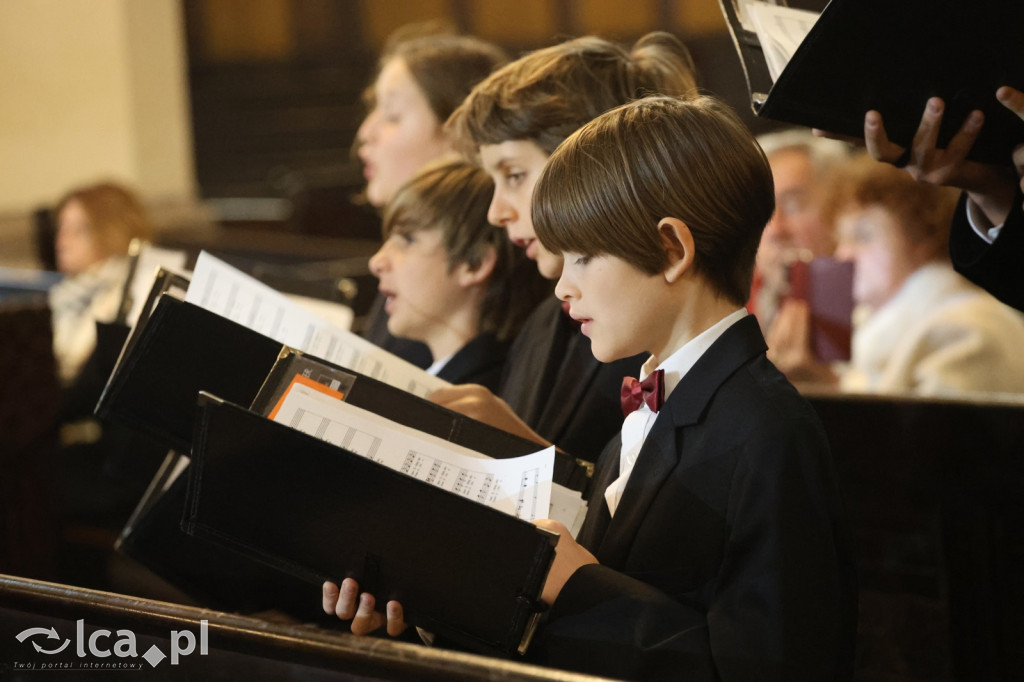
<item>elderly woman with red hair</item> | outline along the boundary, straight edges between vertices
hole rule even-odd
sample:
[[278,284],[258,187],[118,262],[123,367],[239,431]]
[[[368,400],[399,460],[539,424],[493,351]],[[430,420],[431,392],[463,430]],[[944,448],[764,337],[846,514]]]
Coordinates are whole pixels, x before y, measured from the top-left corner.
[[1024,393],[1024,317],[953,271],[948,255],[949,224],[957,198],[957,192],[918,182],[893,167],[862,156],[839,168],[830,180],[822,213],[835,226],[838,237],[837,258],[854,262],[854,300],[857,305],[851,360],[847,367],[832,368],[815,361],[810,355],[807,305],[789,301],[781,311],[779,329],[768,338],[773,360],[793,380],[817,380],[837,384],[842,391],[962,396],[966,392]]

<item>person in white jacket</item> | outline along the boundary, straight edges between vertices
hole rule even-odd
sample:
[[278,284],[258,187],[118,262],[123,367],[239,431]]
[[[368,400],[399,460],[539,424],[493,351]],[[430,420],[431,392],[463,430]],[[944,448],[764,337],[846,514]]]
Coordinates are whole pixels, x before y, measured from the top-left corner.
[[947,256],[950,218],[957,198],[956,192],[916,182],[903,172],[865,156],[847,163],[833,175],[823,213],[834,222],[838,237],[837,258],[854,262],[854,300],[857,305],[851,357],[848,366],[827,366],[811,357],[809,338],[809,313],[805,304],[790,300],[780,314],[780,331],[768,339],[773,358],[792,380],[808,380],[836,384],[843,392],[907,393],[925,396],[963,397],[967,393],[1024,393],[1024,317],[954,271]]
[[112,322],[117,313],[128,272],[127,251],[133,238],[149,239],[154,228],[140,200],[129,190],[121,185],[107,182],[74,189],[66,194],[56,206],[57,225],[56,246],[57,268],[65,277],[49,291],[49,301],[52,314],[54,351],[62,381],[70,384],[93,351],[96,341],[95,322]]

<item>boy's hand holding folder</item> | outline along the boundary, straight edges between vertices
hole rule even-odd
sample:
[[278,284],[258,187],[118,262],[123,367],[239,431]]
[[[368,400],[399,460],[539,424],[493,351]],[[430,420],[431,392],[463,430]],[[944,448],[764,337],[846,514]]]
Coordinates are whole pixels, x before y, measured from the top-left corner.
[[325,613],[337,615],[341,620],[351,620],[351,631],[357,635],[367,635],[386,625],[387,633],[391,636],[396,637],[404,633],[407,628],[404,618],[404,611],[400,603],[395,600],[388,601],[384,613],[377,611],[375,597],[368,593],[360,594],[358,582],[351,578],[347,578],[339,585],[326,581],[323,586],[323,606]]
[[[586,468],[561,453],[547,453],[533,466],[515,459],[537,452],[536,444],[451,412],[418,396],[396,368],[371,363],[381,380],[295,350],[257,330],[169,294],[157,295],[124,350],[101,402],[102,412],[191,455],[185,475],[170,484],[180,495],[169,496],[167,486],[156,486],[153,495],[170,503],[146,507],[170,518],[152,525],[139,518],[138,529],[158,526],[174,535],[172,554],[159,550],[167,544],[133,536],[130,546],[144,548],[138,559],[195,593],[216,596],[219,607],[235,608],[239,595],[261,594],[264,578],[317,585],[352,577],[377,596],[402,603],[390,607],[392,633],[408,622],[474,650],[508,656],[525,650],[537,621],[538,605],[557,537],[523,520],[560,513],[580,524]],[[284,331],[289,305],[215,261],[220,286],[245,284],[282,314],[246,316],[248,322],[276,319],[266,330]],[[357,617],[356,630],[387,624],[386,615],[373,616],[375,600],[341,603],[342,611]],[[392,431],[419,443],[399,452],[398,471],[385,464],[396,455]],[[223,565],[233,567],[232,583],[246,587],[227,591],[219,581]],[[482,454],[454,465],[442,456],[468,449]],[[278,595],[266,608],[294,609]],[[553,478],[560,483],[557,501],[546,496]],[[327,337],[305,324],[303,338]],[[225,309],[239,311],[240,288]],[[335,343],[320,346],[337,350],[345,339],[335,332]],[[211,286],[209,301],[223,294],[219,286]],[[316,607],[314,597],[302,601],[307,608]],[[416,388],[427,381],[412,375]]]
[[[322,591],[324,613],[334,615],[343,620],[351,620],[350,629],[354,635],[366,635],[385,627],[388,635],[396,637],[404,633],[407,628],[401,603],[396,600],[387,601],[383,612],[376,610],[376,597],[368,592],[360,592],[358,581],[347,577],[339,585],[329,581],[324,583]],[[563,523],[549,519],[538,519],[534,524],[559,536],[555,549],[555,558],[547,575],[540,600],[547,605],[552,605],[570,577],[582,566],[599,563],[594,555],[577,542],[570,531]]]

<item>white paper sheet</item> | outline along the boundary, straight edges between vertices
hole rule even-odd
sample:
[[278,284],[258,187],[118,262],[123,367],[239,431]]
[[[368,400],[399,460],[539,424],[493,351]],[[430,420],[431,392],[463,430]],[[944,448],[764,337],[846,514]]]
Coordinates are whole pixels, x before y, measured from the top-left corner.
[[777,79],[820,15],[816,12],[771,4],[764,2],[748,2],[745,7],[763,50],[767,66],[773,82]]
[[569,530],[572,536],[576,537],[584,522],[588,507],[587,503],[582,497],[581,493],[553,482],[552,487],[551,501],[548,518],[562,522]]
[[158,272],[161,267],[176,273],[187,274],[186,263],[188,254],[183,251],[162,248],[148,244],[139,246],[134,274],[129,292],[131,299],[131,306],[126,319],[128,325],[134,325],[138,319],[146,302],[148,295],[154,284]]
[[284,295],[290,300],[299,305],[307,311],[319,317],[336,328],[341,330],[350,331],[354,319],[354,311],[350,307],[340,303],[304,296],[289,293]]
[[379,380],[422,397],[449,384],[346,330],[337,328],[277,291],[203,251],[198,258],[187,294],[186,301],[232,320],[279,342],[333,363]]
[[340,400],[320,389],[303,383],[293,383],[274,411],[274,420],[421,480],[529,521],[549,517],[555,448],[550,447],[533,454],[507,459],[493,459],[469,449],[402,425]]

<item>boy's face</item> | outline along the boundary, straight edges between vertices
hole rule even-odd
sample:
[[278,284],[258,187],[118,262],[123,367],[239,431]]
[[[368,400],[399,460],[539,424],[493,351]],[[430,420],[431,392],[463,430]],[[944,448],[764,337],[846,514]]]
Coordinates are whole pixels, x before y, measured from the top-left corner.
[[385,311],[389,314],[388,329],[395,336],[413,339],[429,343],[437,331],[446,329],[449,315],[465,297],[455,272],[449,272],[447,257],[442,241],[441,229],[422,229],[406,234],[393,232],[370,261],[370,269],[379,279],[379,291],[386,296]]
[[559,277],[562,267],[562,256],[547,251],[536,237],[531,217],[531,200],[534,187],[547,159],[547,155],[534,141],[516,140],[493,145],[482,145],[479,150],[483,167],[494,182],[495,189],[488,215],[489,222],[507,230],[510,240],[526,250],[527,257],[535,261],[541,276],[553,280]]
[[619,257],[607,256],[586,257],[572,253],[564,253],[564,266],[554,292],[558,298],[569,303],[571,317],[581,323],[581,332],[591,339],[593,356],[601,362],[609,362],[647,351],[659,356],[667,340],[665,322],[668,317],[658,304],[666,288],[662,274],[648,275]]

